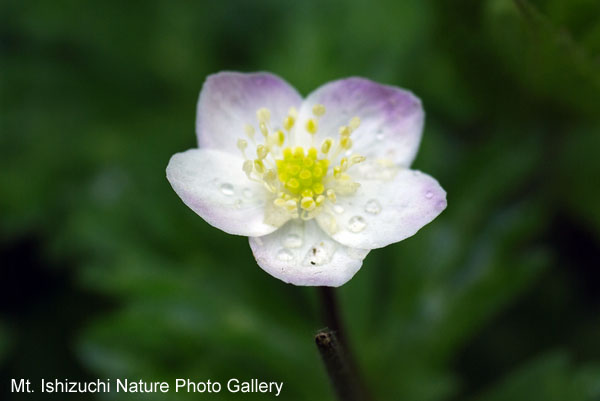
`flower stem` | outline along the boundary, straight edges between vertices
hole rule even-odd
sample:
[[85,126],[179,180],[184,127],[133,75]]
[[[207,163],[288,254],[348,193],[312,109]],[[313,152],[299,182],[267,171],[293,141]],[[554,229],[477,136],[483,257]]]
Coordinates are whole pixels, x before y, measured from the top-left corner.
[[324,321],[327,327],[318,331],[315,337],[315,341],[324,363],[332,384],[340,401],[366,401],[371,399],[365,387],[364,382],[360,376],[357,365],[349,346],[348,339],[345,333],[342,322],[336,297],[333,289],[329,287],[319,287]]

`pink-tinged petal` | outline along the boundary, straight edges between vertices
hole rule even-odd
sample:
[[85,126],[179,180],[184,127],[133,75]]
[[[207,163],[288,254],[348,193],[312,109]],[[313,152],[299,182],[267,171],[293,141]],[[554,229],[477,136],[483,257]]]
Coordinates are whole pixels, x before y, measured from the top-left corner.
[[207,77],[200,94],[197,109],[196,129],[199,146],[203,147],[219,149],[230,152],[239,153],[236,144],[238,138],[245,138],[245,127],[248,123],[256,128],[257,136],[260,137],[256,113],[258,109],[265,107],[271,111],[271,128],[280,128],[291,107],[299,108],[303,99],[295,89],[282,79],[272,74],[266,73],[253,73],[221,72]]
[[346,246],[367,249],[373,249],[383,247],[389,244],[403,240],[415,234],[418,230],[438,216],[447,206],[446,193],[435,179],[418,171],[403,169],[388,181],[376,180],[360,180],[361,185],[354,195],[338,198],[334,206],[318,215],[317,219],[320,225],[336,240]]
[[424,121],[424,113],[420,99],[410,92],[396,87],[382,85],[366,79],[354,77],[335,81],[323,85],[308,96],[302,105],[298,121],[297,129],[301,144],[306,146],[309,137],[304,128],[306,120],[313,117],[312,109],[315,104],[323,104],[326,109],[325,115],[320,118],[318,131],[315,138],[318,145],[326,137],[338,138],[339,127],[348,124],[351,118],[358,116],[361,121],[359,128],[353,132],[351,137],[354,143],[353,151],[370,159],[385,158],[400,166],[409,167],[416,155],[420,142]]
[[231,234],[247,236],[262,236],[272,232],[278,228],[265,222],[265,210],[268,203],[268,191],[261,185],[249,180],[242,170],[243,159],[234,155],[213,149],[191,149],[185,152],[172,155],[166,170],[167,178],[175,191],[185,204],[211,225]]
[[349,248],[331,239],[326,233],[321,230],[314,220],[305,221],[299,220],[292,220],[272,234],[261,237],[253,237],[249,239],[250,245],[253,253],[259,266],[269,274],[287,283],[306,286],[327,286],[336,287],[342,285],[352,278],[360,268],[369,250]]

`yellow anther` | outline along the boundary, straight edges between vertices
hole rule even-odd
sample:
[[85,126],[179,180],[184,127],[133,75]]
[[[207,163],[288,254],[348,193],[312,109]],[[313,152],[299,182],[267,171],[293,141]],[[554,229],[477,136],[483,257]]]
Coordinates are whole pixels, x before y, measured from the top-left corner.
[[300,172],[301,168],[299,165],[295,164],[287,164],[285,168],[285,173],[290,174],[288,175],[296,176]]
[[352,131],[350,127],[346,126],[341,126],[339,129],[339,134],[342,136],[348,136],[350,135]]
[[328,138],[322,142],[321,149],[321,151],[325,154],[327,154],[329,151],[332,145],[332,139]]
[[267,137],[268,135],[268,129],[266,123],[262,122],[259,123],[259,128],[264,137]]
[[315,163],[314,159],[313,159],[309,157],[305,157],[303,161],[303,166],[308,168],[312,167]]
[[345,136],[341,138],[340,142],[340,146],[344,149],[349,149],[352,147],[353,143],[352,139],[350,137],[346,136]]
[[293,154],[292,148],[288,147],[283,150],[283,152],[284,160],[288,160],[292,158]]
[[325,189],[322,183],[318,182],[314,184],[313,183],[312,190],[318,195],[319,195],[323,193]]
[[256,171],[260,174],[264,173],[265,169],[264,164],[262,161],[262,160],[261,160],[258,159],[254,160],[254,167]]
[[307,169],[303,169],[299,174],[298,177],[303,180],[307,180],[311,178],[312,176],[311,172]]
[[284,120],[283,127],[288,131],[293,127],[295,122],[295,118],[290,116],[287,116]]
[[271,114],[269,109],[265,108],[261,108],[257,110],[256,114],[257,118],[260,123],[268,123],[270,119]]
[[301,192],[302,197],[312,197],[314,195],[313,191],[309,189],[306,189]]
[[316,206],[315,202],[312,197],[303,197],[300,204],[302,208],[302,209],[310,211],[313,210]]
[[333,174],[334,178],[338,179],[341,178],[342,174],[342,171],[340,166],[335,166],[333,170]]
[[286,186],[292,193],[297,194],[300,190],[300,182],[295,178],[291,178],[286,182]]
[[324,201],[325,200],[325,196],[321,195],[319,195],[318,197],[317,195],[316,202],[317,206],[321,205]]
[[276,198],[273,202],[275,206],[281,207],[285,207],[286,203],[286,202],[283,198],[279,197],[281,198]]
[[242,139],[238,139],[237,141],[237,145],[238,149],[240,149],[243,153],[246,148],[248,144],[246,140]]
[[333,189],[329,189],[326,191],[326,195],[328,199],[332,202],[336,202],[336,195],[334,190]]
[[275,171],[271,169],[268,169],[263,176],[263,179],[268,182],[273,182],[276,178],[277,177]]
[[262,145],[258,145],[256,150],[258,158],[262,160],[263,159],[268,155],[269,151],[268,147],[264,145],[260,144]]
[[255,131],[254,127],[248,124],[246,124],[245,127],[245,132],[247,136],[251,139],[255,138],[254,137]]
[[284,143],[285,141],[285,133],[283,132],[284,131],[278,130],[275,135],[276,135],[276,144],[281,147]]
[[301,147],[296,147],[294,150],[294,157],[298,159],[303,159],[304,157],[304,149]]
[[366,157],[361,155],[352,155],[350,159],[351,165],[357,164],[365,161],[366,159]]
[[352,130],[356,130],[360,125],[361,121],[359,117],[355,116],[350,120],[349,125]]
[[288,111],[288,115],[296,119],[298,115],[297,109],[294,107],[290,107]]
[[308,150],[307,155],[308,157],[314,160],[318,159],[317,158],[318,152],[316,148],[312,147]]
[[319,166],[315,166],[313,169],[313,176],[316,178],[321,178],[323,175],[323,169]]
[[324,105],[320,104],[315,104],[317,105],[314,105],[312,110],[314,115],[318,117],[319,117],[325,114],[326,110]]
[[253,169],[253,161],[251,160],[247,160],[245,161],[244,162],[242,168],[244,172],[249,176]]
[[314,119],[310,118],[312,119],[308,119],[306,123],[306,129],[310,134],[314,134],[317,132],[318,128],[318,122]]
[[347,170],[349,166],[348,159],[344,157],[344,158],[341,159],[340,163],[341,171],[343,171],[343,172]]

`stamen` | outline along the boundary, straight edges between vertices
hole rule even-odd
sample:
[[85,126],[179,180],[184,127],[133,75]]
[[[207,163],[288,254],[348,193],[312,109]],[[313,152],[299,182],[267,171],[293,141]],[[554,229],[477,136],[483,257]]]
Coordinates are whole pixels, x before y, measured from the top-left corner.
[[256,150],[258,158],[262,160],[263,159],[268,155],[269,151],[268,147],[267,147],[263,145],[258,145]]
[[332,189],[328,189],[326,193],[327,198],[332,202],[336,202],[336,195],[334,190]]
[[265,122],[260,122],[259,124],[259,128],[261,132],[265,138],[268,136],[268,128]]
[[321,149],[321,151],[325,154],[327,154],[331,148],[332,144],[332,139],[328,138],[322,142]]
[[245,127],[245,132],[249,139],[254,140],[254,137],[255,131],[254,127],[248,124],[246,124]]
[[349,165],[348,163],[348,159],[344,157],[344,158],[341,159],[340,163],[341,171],[344,172],[348,169]]
[[303,197],[305,198],[302,198],[300,205],[301,204],[302,209],[310,211],[314,210],[316,206],[316,204],[312,197]]
[[284,128],[289,132],[294,125],[297,117],[297,110],[293,107],[291,108],[290,108],[288,112],[288,116],[284,119]]
[[243,170],[250,179],[250,174],[252,173],[253,167],[253,161],[251,160],[245,160],[242,167]]
[[352,131],[350,127],[348,126],[341,126],[339,129],[339,133],[342,137],[350,135]]
[[367,158],[361,155],[352,155],[350,159],[351,165],[358,164],[365,161],[366,159]]
[[264,164],[262,161],[262,160],[257,159],[255,160],[254,161],[254,167],[259,174],[263,174],[265,170]]
[[279,130],[278,130],[275,135],[276,135],[276,143],[279,147],[283,146],[283,145],[285,141],[285,134],[283,131]]
[[[286,138],[287,135],[292,135],[292,130],[299,116],[295,108],[290,108],[288,114],[284,119],[282,129],[273,130],[270,125],[271,111],[264,107],[257,110],[258,127],[265,139],[263,143],[256,145],[255,138],[255,128],[251,125],[245,125],[246,135],[256,148],[256,160],[248,159],[245,152],[250,142],[245,139],[239,139],[236,144],[246,159],[241,167],[250,180],[263,184],[270,192],[277,195],[273,201],[273,205],[280,208],[292,218],[313,219],[322,209],[324,202],[336,202],[338,196],[352,195],[361,184],[355,183],[346,172],[352,165],[363,162],[365,157],[357,154],[339,159],[339,164],[333,168],[332,176],[336,180],[331,180],[328,169],[332,161],[338,160],[338,155],[344,151],[351,149],[353,145],[351,134],[360,124],[360,118],[354,117],[339,129],[339,139],[325,138],[319,147],[311,147],[306,149],[300,146],[283,148],[286,141],[293,142],[293,137]],[[319,127],[319,119],[327,112],[323,104],[315,104],[312,108],[313,117],[306,120],[305,130],[313,135],[313,142]],[[335,219],[330,223],[335,226]]]
[[310,134],[314,134],[317,132],[318,128],[318,124],[317,120],[311,118],[311,119],[308,120],[306,124],[306,129]]
[[259,123],[265,123],[265,124],[269,122],[271,114],[269,109],[265,108],[260,108],[256,113]]
[[312,110],[314,115],[318,117],[319,117],[325,114],[326,110],[324,105],[320,104],[315,104]]

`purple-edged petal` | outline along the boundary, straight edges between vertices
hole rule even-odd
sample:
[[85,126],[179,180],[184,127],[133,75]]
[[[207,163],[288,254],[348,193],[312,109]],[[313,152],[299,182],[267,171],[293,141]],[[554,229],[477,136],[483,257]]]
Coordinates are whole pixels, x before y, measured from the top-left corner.
[[333,240],[319,228],[315,221],[292,220],[275,232],[266,236],[249,238],[249,242],[253,253],[259,266],[268,273],[284,282],[296,285],[315,286],[341,286],[353,277],[360,267],[369,250],[349,248]]
[[176,154],[171,157],[166,171],[167,177],[173,188],[185,204],[211,225],[231,234],[247,236],[262,236],[272,232],[278,228],[265,222],[265,210],[268,203],[268,193],[263,186],[249,180],[242,170],[243,159],[221,151],[209,149],[191,149],[185,152]]
[[338,197],[335,206],[317,216],[318,224],[336,240],[346,246],[367,249],[379,248],[410,237],[440,214],[446,207],[446,193],[435,179],[423,173],[414,170],[402,169],[392,178],[388,181],[376,180],[360,180],[361,185],[355,194],[347,197]]
[[251,73],[223,72],[208,76],[203,86],[198,102],[196,128],[199,146],[219,149],[231,152],[240,152],[236,147],[237,138],[245,138],[245,125],[249,124],[256,127],[258,137],[259,135],[256,111],[264,106],[271,111],[271,128],[281,127],[290,107],[300,108],[302,99],[295,89],[282,79],[272,74],[266,73]]
[[420,142],[424,120],[424,113],[420,100],[410,92],[396,87],[382,85],[366,79],[354,77],[331,82],[322,86],[309,95],[305,100],[300,111],[297,129],[303,145],[307,144],[308,135],[304,128],[306,120],[312,117],[312,109],[315,104],[325,105],[326,113],[319,121],[319,127],[316,135],[317,145],[326,137],[338,138],[339,126],[347,125],[352,117],[357,116],[362,120],[360,126],[351,136],[354,143],[353,151],[370,158],[385,158],[400,166],[409,167],[416,155]]

